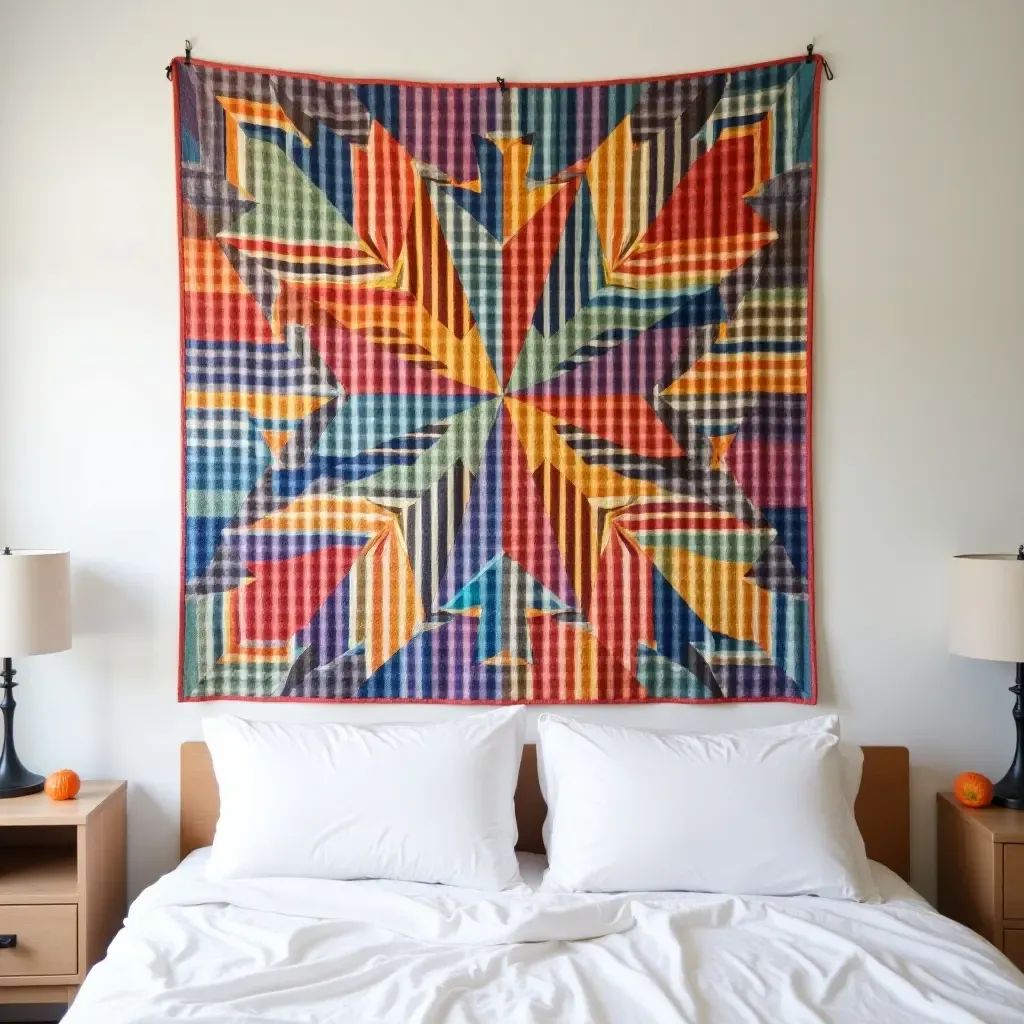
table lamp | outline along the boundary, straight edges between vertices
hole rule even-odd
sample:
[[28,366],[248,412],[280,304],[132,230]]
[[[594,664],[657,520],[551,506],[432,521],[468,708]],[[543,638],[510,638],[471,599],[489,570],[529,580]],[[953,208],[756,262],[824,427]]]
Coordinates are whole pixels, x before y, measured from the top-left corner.
[[27,770],[22,764],[16,751],[14,736],[14,713],[16,705],[13,694],[15,671],[12,666],[12,656],[52,653],[68,649],[71,645],[70,606],[70,557],[68,552],[29,550],[13,550],[6,548],[0,558],[0,655],[3,659],[0,687],[3,693],[0,708],[3,719],[3,749],[0,755],[0,798],[17,797],[42,790],[45,778]]
[[962,656],[1016,663],[1016,683],[1009,690],[1017,696],[1013,711],[1016,729],[1016,753],[1007,774],[994,787],[993,804],[1024,810],[1024,708],[1021,701],[1024,688],[1024,544],[1016,554],[973,554],[957,556],[954,560],[953,599],[949,646],[951,652]]

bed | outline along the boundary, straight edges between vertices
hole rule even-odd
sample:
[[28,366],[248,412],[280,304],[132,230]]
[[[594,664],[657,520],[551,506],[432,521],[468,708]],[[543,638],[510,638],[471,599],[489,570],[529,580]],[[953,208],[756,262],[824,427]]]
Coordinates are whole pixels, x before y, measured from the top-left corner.
[[904,747],[867,747],[857,817],[883,901],[865,904],[805,897],[747,897],[685,893],[557,894],[536,890],[544,864],[540,827],[545,811],[537,779],[536,751],[526,747],[516,796],[522,886],[495,895],[417,883],[268,879],[255,882],[209,882],[202,869],[218,814],[218,793],[205,745],[187,742],[181,750],[181,865],[140,896],[105,960],[89,975],[66,1019],[67,1024],[146,1024],[181,1019],[209,1022],[458,1022],[673,1022],[883,1022],[1008,1024],[1024,1020],[1024,977],[986,941],[938,914],[909,887],[909,759]]

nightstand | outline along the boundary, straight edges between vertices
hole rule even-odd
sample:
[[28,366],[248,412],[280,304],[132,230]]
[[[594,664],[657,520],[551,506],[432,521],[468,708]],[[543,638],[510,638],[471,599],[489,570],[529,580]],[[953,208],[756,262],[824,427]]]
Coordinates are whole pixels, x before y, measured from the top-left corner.
[[938,881],[938,908],[941,913],[973,929],[994,944],[1019,968],[1024,969],[1024,811],[998,807],[971,809],[961,806],[950,793],[938,794],[937,851]]
[[89,968],[105,955],[107,946],[122,924],[126,911],[126,786],[124,782],[84,781],[77,799],[55,803],[42,793],[0,800],[0,1004],[71,1002]]

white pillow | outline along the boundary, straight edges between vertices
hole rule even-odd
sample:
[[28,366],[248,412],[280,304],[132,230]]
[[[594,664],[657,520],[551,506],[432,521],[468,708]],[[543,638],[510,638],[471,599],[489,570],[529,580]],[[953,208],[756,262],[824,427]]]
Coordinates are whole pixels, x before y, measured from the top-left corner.
[[221,809],[206,873],[216,879],[280,876],[342,879],[383,878],[436,883],[485,890],[500,890],[519,881],[515,850],[517,831],[513,801],[524,739],[524,715],[518,706],[439,723],[360,726],[345,724],[290,724],[251,722],[230,716],[208,718],[202,723],[220,791]]
[[829,727],[755,729],[715,735],[663,734],[635,729],[590,725],[543,713],[538,720],[541,786],[549,809],[543,832],[550,865],[544,888],[578,891],[654,891],[677,890],[768,895],[811,894],[841,899],[868,899],[878,897],[844,780],[838,735]]
[[840,737],[838,749],[842,760],[842,783],[844,793],[852,810],[858,796],[862,779],[864,758],[862,748],[856,744],[847,743],[841,740],[839,718],[835,715],[825,715],[776,726],[766,727],[755,731],[763,733],[774,733],[785,736],[821,732],[828,732]]

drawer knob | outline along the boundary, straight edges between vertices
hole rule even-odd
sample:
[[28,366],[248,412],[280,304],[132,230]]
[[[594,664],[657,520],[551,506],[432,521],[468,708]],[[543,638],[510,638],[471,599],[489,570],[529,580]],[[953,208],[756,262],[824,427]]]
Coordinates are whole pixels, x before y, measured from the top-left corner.
[[17,947],[17,934],[0,934],[0,949],[11,949]]

